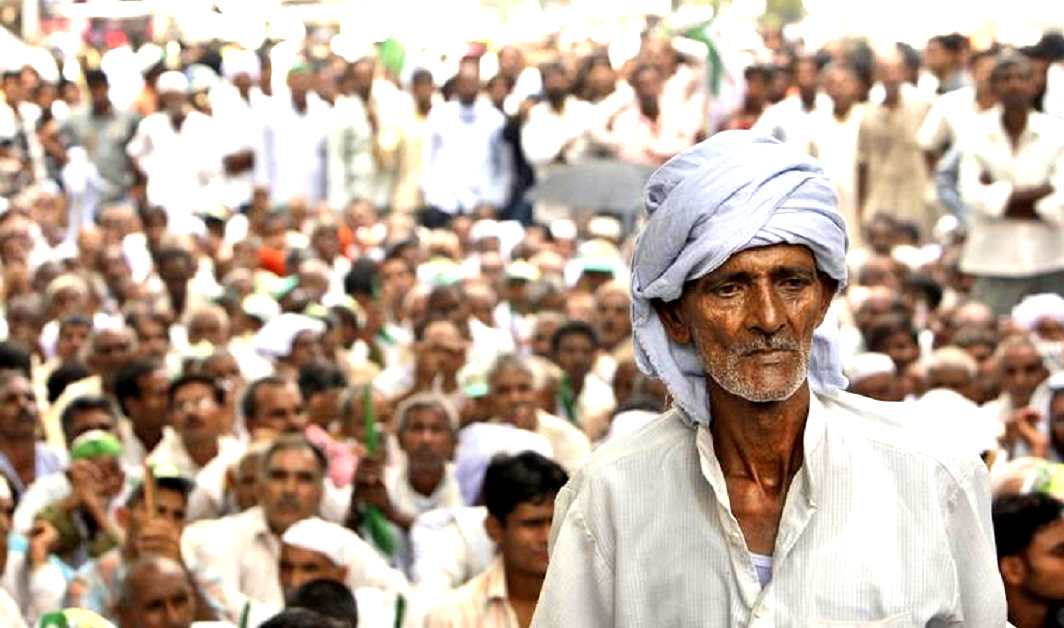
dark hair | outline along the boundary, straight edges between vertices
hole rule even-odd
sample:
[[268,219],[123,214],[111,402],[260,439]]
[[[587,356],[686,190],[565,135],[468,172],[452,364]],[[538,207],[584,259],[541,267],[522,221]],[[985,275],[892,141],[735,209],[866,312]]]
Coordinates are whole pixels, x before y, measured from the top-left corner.
[[161,364],[154,361],[143,359],[135,359],[123,365],[118,371],[115,377],[114,394],[123,413],[128,416],[129,412],[125,402],[131,398],[140,398],[142,391],[138,380],[144,376],[163,368]]
[[911,72],[915,72],[919,70],[921,63],[920,54],[912,45],[902,42],[897,42],[895,45],[897,51],[901,57],[906,68]]
[[553,499],[568,480],[568,475],[559,464],[535,452],[527,451],[511,456],[496,456],[489,464],[485,472],[482,493],[482,500],[491,516],[505,526],[508,516],[522,503],[537,503]]
[[368,258],[363,257],[355,261],[344,279],[344,290],[350,296],[363,296],[372,297],[376,295],[379,282],[379,268],[376,262]]
[[347,628],[352,625],[329,617],[317,612],[303,608],[288,608],[274,616],[266,622],[261,624],[259,628]]
[[771,79],[775,72],[775,68],[773,66],[765,64],[753,64],[744,69],[743,73],[744,79],[748,82],[755,79],[760,79],[767,82]]
[[426,83],[431,84],[435,83],[433,77],[430,71],[424,68],[416,68],[411,75],[411,85],[425,84]]
[[91,320],[87,316],[80,314],[69,314],[61,319],[59,326],[60,331],[71,326],[79,326],[92,328],[93,324]]
[[557,354],[560,348],[563,339],[572,335],[583,335],[589,339],[594,350],[598,348],[599,342],[597,334],[592,326],[586,322],[578,320],[574,320],[565,323],[556,330],[551,339],[551,347],[552,353]]
[[87,86],[91,88],[95,86],[108,86],[109,82],[106,73],[98,69],[90,69],[85,72],[85,82]]
[[73,383],[89,377],[91,373],[87,367],[82,363],[78,361],[64,362],[50,374],[46,382],[47,392],[47,396],[49,403],[54,403],[68,386]]
[[[155,486],[158,491],[169,491],[180,494],[185,500],[187,505],[188,498],[193,488],[192,482],[184,477],[176,476],[155,477]],[[126,499],[125,506],[132,507],[140,504],[144,497],[145,491],[143,482],[139,482]]]
[[348,587],[338,582],[326,579],[317,579],[301,585],[288,599],[286,605],[290,608],[298,608],[311,609],[326,617],[346,622],[351,628],[355,628],[358,624],[358,614],[356,600]]
[[268,467],[270,460],[278,453],[283,451],[304,449],[312,452],[319,467],[319,469],[323,477],[328,467],[328,462],[326,456],[318,447],[302,436],[290,435],[286,435],[276,438],[262,456],[261,463],[262,469],[265,471]]
[[30,377],[31,367],[30,353],[19,343],[9,340],[0,342],[0,370],[16,370],[20,372],[28,378]]
[[339,388],[346,388],[347,382],[344,372],[334,364],[322,361],[315,361],[300,368],[298,376],[298,386],[304,400],[309,400],[312,395]]
[[968,47],[968,39],[959,33],[953,33],[934,36],[928,41],[937,43],[950,52],[955,53],[959,53]]
[[258,411],[258,392],[260,388],[273,386],[280,387],[289,385],[289,381],[281,377],[274,375],[268,375],[254,381],[247,387],[241,401],[241,411],[246,421],[251,421],[256,415]]
[[218,405],[223,405],[225,401],[225,391],[218,383],[216,379],[199,373],[184,373],[172,382],[169,387],[168,394],[168,407],[173,407],[174,397],[179,390],[187,386],[194,384],[200,384],[206,386],[211,390],[213,398]]
[[61,413],[61,425],[64,436],[69,444],[75,437],[72,433],[73,424],[76,417],[80,414],[91,411],[101,411],[106,413],[114,423],[117,419],[114,407],[110,400],[101,396],[88,395],[74,398]]
[[880,317],[867,331],[864,338],[867,349],[873,352],[881,352],[883,346],[890,337],[898,333],[905,333],[915,341],[917,337],[911,321],[907,316],[891,314]]
[[1043,493],[1033,493],[1021,495],[1005,495],[994,500],[992,507],[992,518],[998,558],[1022,554],[1029,546],[1034,536],[1043,528],[1061,519],[1064,514],[1064,502],[1050,495]]

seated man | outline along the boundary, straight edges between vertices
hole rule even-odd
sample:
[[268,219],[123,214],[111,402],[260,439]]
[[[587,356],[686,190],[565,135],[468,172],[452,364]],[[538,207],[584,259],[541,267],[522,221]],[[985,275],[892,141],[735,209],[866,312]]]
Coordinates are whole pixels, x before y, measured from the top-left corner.
[[[322,500],[326,461],[322,453],[304,438],[282,435],[262,456],[260,505],[222,519],[197,522],[187,528],[183,542],[190,552],[183,552],[188,558],[204,565],[204,571],[220,578],[221,602],[227,618],[234,621],[241,616],[246,606],[283,606],[284,598],[278,566],[281,556],[281,539],[291,525],[317,514]],[[380,561],[376,564],[359,563],[367,581],[395,582],[404,580]]]
[[1006,495],[994,500],[992,512],[999,568],[1004,583],[1008,609],[1008,619],[1015,628],[1058,628],[1064,626],[1064,569],[1062,565],[1061,554],[1064,547],[1064,503],[1048,494],[1035,493],[1023,495]]
[[568,480],[568,476],[558,464],[532,451],[509,457],[496,458],[489,466],[485,475],[483,496],[488,512],[484,527],[499,548],[499,558],[484,572],[448,596],[442,604],[430,613],[425,622],[426,628],[443,628],[475,625],[485,628],[518,626],[526,628],[530,625],[546,572],[548,560],[547,541],[553,515],[555,497]]
[[511,354],[503,356],[496,361],[491,372],[489,382],[491,395],[495,400],[495,420],[537,433],[547,438],[554,452],[554,458],[570,473],[581,467],[591,453],[590,442],[585,434],[563,419],[537,409],[532,369],[524,358]]

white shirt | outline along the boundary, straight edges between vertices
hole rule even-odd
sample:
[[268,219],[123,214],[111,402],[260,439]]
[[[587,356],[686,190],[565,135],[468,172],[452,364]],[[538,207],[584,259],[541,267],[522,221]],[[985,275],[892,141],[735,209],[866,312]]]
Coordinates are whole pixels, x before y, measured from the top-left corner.
[[481,203],[490,203],[498,208],[505,203],[509,191],[512,159],[502,139],[502,132],[506,119],[488,100],[478,100],[469,107],[454,99],[434,107],[429,114],[429,137],[426,148],[423,190],[426,203],[448,213],[469,212]]
[[922,150],[942,150],[970,134],[972,127],[982,112],[977,104],[975,87],[968,85],[938,96],[934,100],[917,134],[916,141]]
[[731,510],[724,479],[708,428],[690,428],[675,409],[633,436],[598,449],[592,460],[557,496],[550,560],[533,627],[773,626],[964,626],[998,628],[1006,626],[1006,604],[996,559],[987,471],[978,458],[961,454],[930,439],[904,407],[837,392],[834,396],[813,395],[803,438],[805,462],[793,480],[784,505],[773,558],[772,580],[762,589],[741,529]]
[[799,95],[792,95],[766,108],[751,130],[771,135],[780,140],[794,145],[804,152],[810,152],[814,138],[813,130],[811,126],[813,117],[820,111],[832,111],[832,101],[825,93],[817,93],[812,109],[806,110]]
[[406,456],[401,456],[397,462],[385,470],[384,480],[389,496],[396,508],[406,516],[415,517],[438,508],[452,508],[464,506],[461,491],[456,478],[453,464],[447,464],[442,480],[432,495],[426,496],[419,493],[412,487],[408,479],[409,469]]
[[[346,207],[349,202],[355,199],[366,199],[378,207],[389,207],[396,182],[395,153],[398,142],[398,131],[393,127],[381,128],[376,138],[369,120],[367,108],[359,96],[337,98],[332,117],[333,121],[327,139],[328,169],[328,195],[330,206],[339,209]],[[390,163],[379,163],[375,149],[375,141],[379,149],[379,156],[389,158]]]
[[564,419],[539,410],[537,414],[537,425],[534,431],[548,440],[554,453],[553,459],[572,475],[587,462],[591,452],[590,442],[587,436],[579,429]]
[[243,455],[244,447],[233,436],[223,436],[218,438],[218,447],[217,454],[205,465],[201,467],[191,458],[178,432],[168,425],[164,429],[162,438],[146,459],[153,465],[164,464],[173,465],[184,478],[195,479],[197,475],[215,465],[220,465],[224,466],[237,460]]
[[[223,157],[250,150],[254,153],[256,159],[263,159],[263,109],[269,104],[269,99],[257,88],[251,88],[248,101],[244,99],[232,84],[224,82],[218,85],[211,93],[212,111],[217,124],[220,149]],[[251,201],[254,188],[254,166],[250,169],[234,175],[223,173],[219,182],[219,197],[222,203],[229,207],[235,208]]]
[[838,195],[838,207],[846,222],[851,246],[857,246],[864,240],[857,211],[857,185],[858,139],[864,113],[864,105],[855,102],[844,118],[840,119],[834,113],[832,108],[818,109],[816,114],[810,117],[808,128],[812,133],[812,155],[818,159],[825,173],[832,181]]
[[168,230],[180,233],[194,233],[202,230],[202,224],[193,212],[210,206],[212,183],[221,173],[221,158],[215,120],[197,111],[189,111],[179,129],[175,129],[169,115],[164,112],[153,113],[142,120],[127,147],[127,152],[147,177],[146,191],[149,204],[162,206],[168,213]]
[[560,163],[569,164],[577,162],[587,150],[589,133],[594,120],[594,106],[573,96],[565,98],[561,112],[555,110],[550,102],[544,101],[538,103],[531,108],[521,132],[521,145],[527,159],[535,170],[537,179],[541,181],[549,172],[552,166],[556,166]]
[[[972,132],[963,144],[959,176],[959,188],[963,201],[972,210],[970,231],[962,253],[961,267],[964,272],[977,275],[1008,277],[1025,277],[1064,269],[1064,120],[1032,111],[1015,151],[1002,125],[1000,110],[994,109],[981,114]],[[1056,191],[1034,204],[1039,220],[1020,220],[1004,217],[1009,197],[1016,188],[1036,186],[1048,182]],[[985,184],[979,180],[984,171],[992,177],[993,183]]]
[[0,588],[0,624],[10,628],[26,628],[26,624],[21,615],[19,607],[7,592]]
[[306,111],[301,113],[296,110],[289,93],[283,92],[272,97],[264,122],[263,158],[256,161],[256,184],[269,187],[274,203],[283,204],[297,198],[304,198],[311,207],[326,197],[326,135],[331,118],[329,105],[313,93],[308,93]]

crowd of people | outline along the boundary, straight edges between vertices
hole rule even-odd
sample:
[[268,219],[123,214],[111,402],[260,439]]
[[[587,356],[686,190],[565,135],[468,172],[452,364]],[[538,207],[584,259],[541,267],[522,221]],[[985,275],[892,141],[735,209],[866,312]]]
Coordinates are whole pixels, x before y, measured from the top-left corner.
[[48,83],[30,66],[8,68],[0,86],[0,253],[3,299],[0,352],[0,538],[0,622],[7,626],[91,626],[102,618],[121,628],[183,628],[211,620],[237,626],[530,626],[545,575],[555,496],[600,445],[630,436],[659,418],[675,395],[640,370],[632,340],[630,257],[639,229],[625,207],[545,206],[531,193],[588,164],[631,164],[650,169],[712,134],[750,128],[812,154],[831,178],[848,227],[850,284],[832,305],[851,393],[907,404],[936,421],[935,434],[985,461],[993,488],[993,525],[1011,622],[1018,628],[1064,625],[1064,168],[1064,37],[1051,33],[1029,46],[975,49],[958,33],[933,37],[923,50],[841,41],[814,52],[768,29],[743,74],[740,105],[726,111],[706,80],[707,60],[679,52],[667,33],[648,31],[636,56],[620,63],[605,51],[501,47],[488,77],[482,47],[472,46],[448,77],[394,65],[371,54],[352,61],[310,48],[285,68],[268,53],[215,42],[141,65],[144,89],[128,110],[111,102],[115,67],[95,67],[86,55],[78,80]]

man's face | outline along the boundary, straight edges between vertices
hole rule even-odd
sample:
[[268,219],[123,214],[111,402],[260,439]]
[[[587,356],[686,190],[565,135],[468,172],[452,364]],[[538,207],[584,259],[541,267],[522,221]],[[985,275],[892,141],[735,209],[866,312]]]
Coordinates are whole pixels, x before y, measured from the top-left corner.
[[202,442],[217,439],[221,431],[221,408],[216,399],[214,391],[205,383],[193,382],[181,387],[175,392],[171,409],[171,422],[173,427],[187,442]]
[[548,539],[554,512],[554,496],[535,502],[525,502],[518,505],[515,510],[508,515],[505,524],[489,516],[486,524],[489,534],[498,546],[508,571],[538,577],[545,576],[549,560],[548,547]]
[[456,96],[460,102],[466,105],[471,105],[476,100],[480,87],[479,73],[474,65],[470,64],[464,64],[460,69],[455,81],[454,87]]
[[406,454],[412,469],[438,472],[452,455],[454,444],[454,437],[448,423],[448,419],[440,409],[431,407],[420,407],[412,410],[406,420],[405,427],[399,434],[400,447]]
[[802,60],[797,63],[795,73],[795,82],[800,92],[807,95],[813,94],[817,90],[819,82],[818,68],[814,62],[810,60]]
[[559,343],[556,358],[557,363],[566,374],[574,381],[582,382],[592,367],[596,356],[595,347],[590,338],[583,334],[566,334]]
[[404,296],[413,286],[416,278],[404,260],[393,258],[382,263],[380,272],[382,291],[392,302],[396,302]]
[[136,329],[137,343],[140,349],[140,356],[150,360],[162,361],[166,359],[166,355],[170,350],[170,337],[165,326],[160,321],[148,318],[139,321]]
[[259,464],[262,459],[256,455],[246,455],[237,467],[232,477],[233,491],[236,503],[241,512],[257,505],[259,500],[260,474]]
[[337,230],[334,228],[321,228],[315,232],[312,241],[312,245],[320,258],[328,263],[332,263],[340,253],[341,244]]
[[308,420],[303,408],[301,396],[297,387],[291,383],[284,385],[263,385],[257,391],[257,411],[253,422],[255,426],[269,429],[279,433],[301,433],[306,426]]
[[900,374],[919,358],[919,348],[911,333],[900,331],[894,333],[886,339],[881,349],[881,351],[891,357],[895,364]]
[[1034,348],[1026,345],[1020,345],[1006,352],[1001,361],[1001,388],[1010,395],[1014,407],[1019,408],[1027,405],[1034,391],[1048,376],[1048,372],[1041,357]]
[[166,259],[160,266],[158,272],[162,281],[166,285],[168,292],[175,293],[183,292],[186,288],[188,282],[193,275],[193,261],[191,256],[172,256]]
[[317,332],[308,330],[301,332],[293,339],[290,352],[288,357],[288,361],[293,367],[298,368],[315,361],[323,358],[324,354],[322,348],[322,335]]
[[1034,534],[1030,544],[1021,556],[1024,566],[1023,573],[1025,577],[1021,583],[1008,582],[1014,586],[1019,586],[1028,597],[1056,607],[1064,600],[1064,516],[1042,528]]
[[228,341],[228,331],[226,321],[214,312],[204,312],[196,315],[189,321],[188,330],[189,344],[196,344],[202,341],[206,341],[215,346],[222,346]]
[[562,70],[552,70],[543,76],[543,90],[548,99],[554,101],[559,101],[565,98],[570,89],[570,82],[566,73]]
[[[187,499],[184,494],[179,491],[162,488],[159,488],[155,495],[155,511],[151,518],[162,518],[172,525],[179,535],[184,529],[186,523],[187,507]],[[143,528],[145,522],[149,519],[145,501],[141,499],[128,510],[132,529],[139,530]]]
[[662,91],[662,81],[661,74],[657,69],[647,69],[641,70],[635,78],[633,86],[637,97],[640,103],[657,103]]
[[244,390],[245,382],[235,358],[227,353],[211,356],[204,364],[204,372],[210,377],[214,378],[225,391],[226,395],[226,405],[230,407],[234,406],[237,399],[241,397]]
[[323,490],[322,483],[322,471],[314,454],[305,448],[282,450],[274,453],[268,462],[263,480],[261,499],[268,523],[275,534],[280,534],[292,524],[317,513]]
[[824,87],[825,91],[834,102],[837,109],[846,109],[852,105],[858,97],[859,85],[856,77],[849,69],[836,68],[825,77]]
[[465,364],[466,356],[466,343],[453,324],[446,321],[438,321],[426,326],[424,338],[418,347],[418,368],[429,374],[450,371],[455,372]]
[[1007,108],[1029,108],[1034,95],[1035,85],[1032,67],[1027,63],[1014,64],[995,75],[992,81],[994,90],[1001,104]]
[[124,330],[106,330],[98,333],[92,342],[90,354],[88,358],[88,366],[95,372],[109,379],[114,374],[133,357],[134,345],[132,335]]
[[339,417],[340,396],[342,389],[334,388],[311,394],[306,402],[308,418],[309,421],[327,430]]
[[693,344],[700,356],[705,370],[715,384],[730,394],[755,402],[783,401],[789,398],[805,383],[813,332],[825,315],[834,291],[830,281],[819,276],[812,253],[803,246],[777,245],[747,250],[736,254],[712,273],[687,285],[680,300],[659,308],[659,315],[672,340],[680,344]]
[[952,55],[944,46],[936,40],[930,40],[926,46],[924,58],[925,64],[932,73],[938,75],[948,70]]
[[285,544],[282,547],[279,569],[282,588],[286,598],[290,598],[302,585],[315,580],[324,579],[343,584],[346,579],[345,569],[336,565],[324,554],[291,545]]
[[65,360],[70,360],[77,356],[87,341],[91,331],[90,325],[78,324],[66,324],[62,326],[58,337],[56,350],[58,355]]
[[498,418],[522,429],[534,430],[536,426],[536,392],[534,388],[531,374],[519,369],[506,368],[495,373],[491,379],[491,394],[495,401],[495,410]]
[[537,322],[534,328],[531,343],[533,355],[550,358],[552,352],[551,345],[552,338],[555,332],[560,327],[560,322],[554,319],[545,319]]
[[629,313],[630,303],[627,296],[618,292],[610,292],[597,299],[594,320],[599,337],[605,347],[612,348],[616,346],[627,339],[631,333],[631,322]]
[[0,391],[0,435],[8,439],[20,439],[30,438],[34,435],[39,416],[38,408],[32,386],[24,376],[15,376],[8,380],[7,384]]
[[120,612],[120,628],[189,628],[194,620],[195,614],[194,592],[188,578],[183,572],[176,569],[168,570],[147,569],[128,579],[126,586],[130,588],[128,607]]
[[939,368],[931,369],[928,374],[928,389],[934,389],[938,388],[952,390],[965,397],[972,398],[974,395],[972,388],[973,380],[969,372],[962,368],[952,367],[941,367]]
[[130,413],[130,419],[138,426],[146,424],[156,426],[160,426],[166,424],[167,408],[167,399],[169,384],[169,379],[164,369],[160,368],[140,376],[137,381],[140,392],[139,397],[126,400],[126,405]]
[[92,430],[99,430],[111,433],[115,433],[115,423],[113,417],[108,413],[102,410],[96,409],[87,409],[78,413],[73,416],[70,428],[70,439],[72,440],[85,433]]

